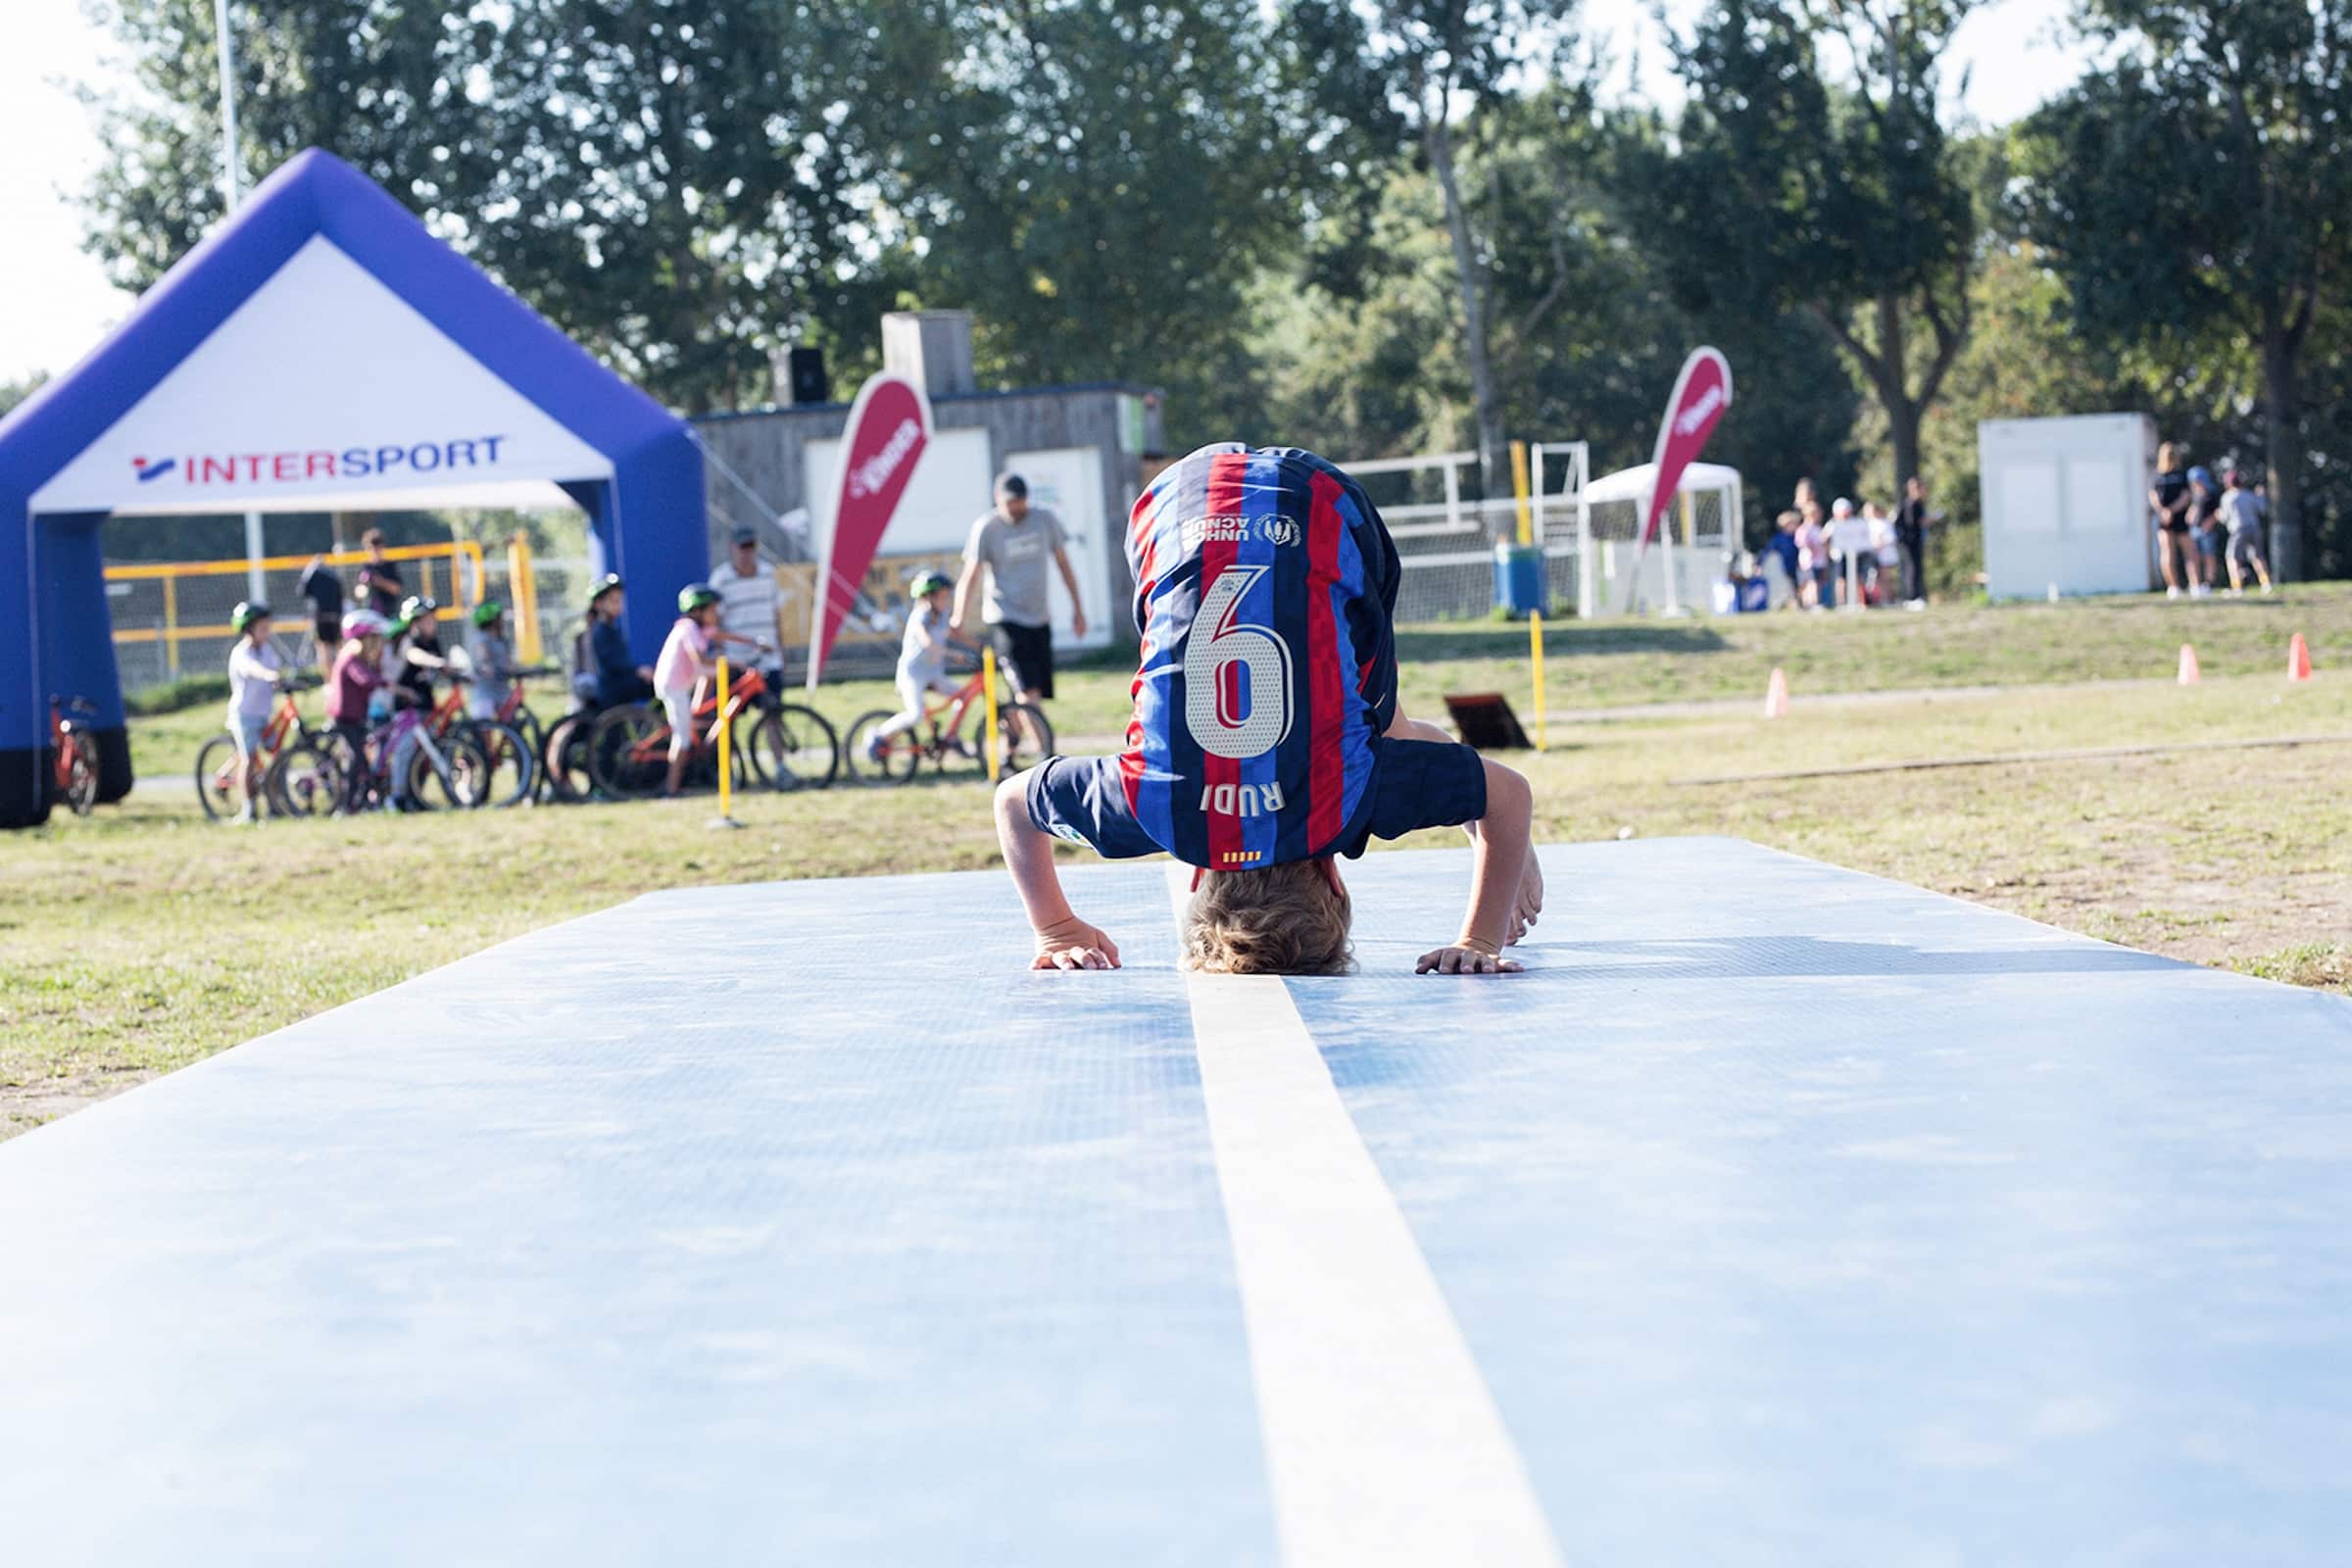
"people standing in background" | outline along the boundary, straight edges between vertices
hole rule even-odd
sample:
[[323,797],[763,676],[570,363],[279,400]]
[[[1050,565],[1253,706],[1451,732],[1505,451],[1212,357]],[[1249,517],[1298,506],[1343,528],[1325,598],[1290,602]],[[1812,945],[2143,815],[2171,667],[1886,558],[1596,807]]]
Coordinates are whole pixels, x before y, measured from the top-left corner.
[[1833,504],[1829,527],[1830,547],[1839,603],[1848,608],[1859,609],[1867,605],[1864,589],[1870,557],[1869,530],[1850,499],[1839,497]]
[[2157,534],[2159,565],[2168,598],[2179,599],[2184,586],[2192,590],[2197,582],[2195,553],[2189,541],[2186,514],[2190,500],[2188,478],[2180,467],[2177,443],[2163,442],[2158,449],[2157,469],[2149,494]]
[[407,593],[397,565],[386,557],[385,537],[380,529],[370,527],[364,533],[362,542],[370,559],[359,569],[356,592],[364,606],[388,622],[397,619]]
[[1889,568],[1899,572],[1901,557],[1896,541],[1894,519],[1882,504],[1872,501],[1864,504],[1864,516],[1869,542],[1869,553],[1865,561],[1865,580],[1871,603],[1884,604],[1883,576]]
[[1924,561],[1927,530],[1936,517],[1929,509],[1924,479],[1914,474],[1906,480],[1904,498],[1897,512],[1894,530],[1897,549],[1900,555],[1903,603],[1904,610],[1918,612],[1926,610]]
[[1052,699],[1054,669],[1050,608],[1049,559],[1058,571],[1073,603],[1073,635],[1084,638],[1088,625],[1075,574],[1067,557],[1065,532],[1053,511],[1030,506],[1026,482],[1018,473],[1000,474],[995,487],[996,505],[971,525],[950,631],[962,637],[971,619],[972,599],[985,566],[989,578],[982,611],[1005,674],[1011,702]]
[[1818,501],[1807,500],[1800,509],[1800,519],[1795,531],[1802,604],[1808,610],[1824,610],[1834,604],[1834,570],[1829,560],[1827,536]]
[[514,664],[503,602],[488,598],[473,608],[470,618],[473,629],[466,646],[470,679],[465,692],[468,716],[479,719],[496,719],[512,692],[514,681],[521,670]]
[[763,705],[778,704],[783,686],[781,594],[774,572],[759,560],[757,531],[748,525],[736,527],[731,533],[729,558],[713,568],[708,582],[720,596],[718,629],[725,646],[720,650],[731,662],[760,670],[766,678]]
[[2265,511],[2261,498],[2244,485],[2243,475],[2233,468],[2226,474],[2221,510],[2229,533],[2227,562],[2230,580],[2230,595],[2236,598],[2242,594],[2244,566],[2251,564],[2258,577],[2262,594],[2274,592],[2263,545]]
[[[1773,535],[1767,540],[1763,553],[1768,584],[1772,583],[1775,573],[1772,568],[1777,565],[1779,577],[1786,587],[1787,597],[1774,599],[1775,604],[1801,605],[1800,554],[1794,534],[1802,519],[1798,512],[1790,509],[1778,514]],[[1771,599],[1779,585],[1767,589]]]
[[2220,513],[2220,491],[2210,470],[2200,466],[2189,469],[2190,497],[2186,514],[2192,543],[2196,553],[2197,580],[2191,597],[2209,597],[2221,573],[2224,538]]
[[341,626],[345,596],[342,581],[322,555],[314,555],[298,580],[298,588],[312,608],[316,660],[323,681],[331,678],[342,640]]

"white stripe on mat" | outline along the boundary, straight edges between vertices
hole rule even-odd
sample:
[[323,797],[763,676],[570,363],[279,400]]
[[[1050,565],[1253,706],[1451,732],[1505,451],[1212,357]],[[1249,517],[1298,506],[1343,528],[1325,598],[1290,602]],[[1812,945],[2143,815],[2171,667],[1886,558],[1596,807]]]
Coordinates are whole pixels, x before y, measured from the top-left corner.
[[[1515,1445],[1395,1198],[1375,1166],[1281,978],[1195,975],[1186,977],[1214,1156],[1232,1239],[1285,1568],[1376,1568],[1380,1565],[1480,1564],[1482,1568],[1553,1568],[1561,1559]],[[1169,867],[1169,892],[1180,923],[1188,900],[1189,866]]]

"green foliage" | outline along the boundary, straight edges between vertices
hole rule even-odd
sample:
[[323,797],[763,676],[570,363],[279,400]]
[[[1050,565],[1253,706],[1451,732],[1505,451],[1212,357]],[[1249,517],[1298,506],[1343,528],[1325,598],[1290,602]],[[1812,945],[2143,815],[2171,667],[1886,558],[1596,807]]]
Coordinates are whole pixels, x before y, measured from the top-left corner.
[[2021,175],[2011,203],[2020,227],[2045,249],[2068,285],[2075,321],[2100,341],[2185,356],[2221,343],[2229,360],[2257,369],[2273,498],[2275,562],[2286,576],[2298,575],[2303,532],[2307,358],[2323,304],[2340,295],[2340,278],[2352,256],[2352,0],[2089,0],[2084,21],[2111,45],[2112,61],[2032,118],[2019,140]]
[[0,416],[4,416],[37,390],[49,378],[43,373],[35,373],[20,379],[11,381],[0,381]]
[[1267,80],[1237,91],[1236,61],[1270,58],[1276,39],[1256,0],[1173,0],[1148,7],[1051,0],[1031,5],[943,3],[936,14],[938,76],[910,83],[889,114],[893,208],[921,257],[906,270],[905,302],[976,312],[975,364],[983,378],[1029,386],[1121,377],[1167,388],[1172,442],[1221,438],[1264,407],[1259,359],[1245,329],[1247,293],[1261,271],[1287,267],[1298,251],[1300,212],[1322,185],[1318,171],[1293,154],[1306,126],[1301,100],[1270,71]]

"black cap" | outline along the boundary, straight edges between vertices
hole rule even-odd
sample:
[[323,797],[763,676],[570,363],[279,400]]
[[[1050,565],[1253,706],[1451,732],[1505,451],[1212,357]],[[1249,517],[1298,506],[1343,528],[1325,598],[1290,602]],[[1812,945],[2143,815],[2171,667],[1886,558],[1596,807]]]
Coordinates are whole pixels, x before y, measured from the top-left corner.
[[730,541],[734,546],[752,545],[758,542],[757,530],[749,525],[739,525],[730,532]]
[[1019,474],[1007,471],[999,475],[995,482],[995,494],[1000,498],[1026,499],[1028,495],[1028,487],[1025,481]]

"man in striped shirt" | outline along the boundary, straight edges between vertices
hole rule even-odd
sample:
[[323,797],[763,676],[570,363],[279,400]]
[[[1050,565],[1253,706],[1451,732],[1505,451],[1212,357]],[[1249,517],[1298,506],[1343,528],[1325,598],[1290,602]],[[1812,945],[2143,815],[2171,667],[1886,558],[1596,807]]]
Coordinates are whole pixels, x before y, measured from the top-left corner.
[[1531,794],[1523,777],[1398,710],[1392,619],[1398,578],[1397,555],[1374,505],[1342,469],[1299,448],[1204,447],[1163,472],[1135,506],[1126,542],[1142,647],[1126,748],[1116,757],[1050,760],[999,789],[999,837],[1038,937],[1037,967],[1116,967],[1116,945],[1071,912],[1054,872],[1048,835],[1085,843],[1113,859],[1165,852],[1197,868],[1184,944],[1193,967],[1237,972],[1331,973],[1348,969],[1351,906],[1335,860],[1360,856],[1370,841],[1442,825],[1467,826],[1477,847],[1470,906],[1457,939],[1422,956],[1420,970],[1491,974],[1520,967],[1500,955],[1541,909],[1541,881],[1530,847]]

